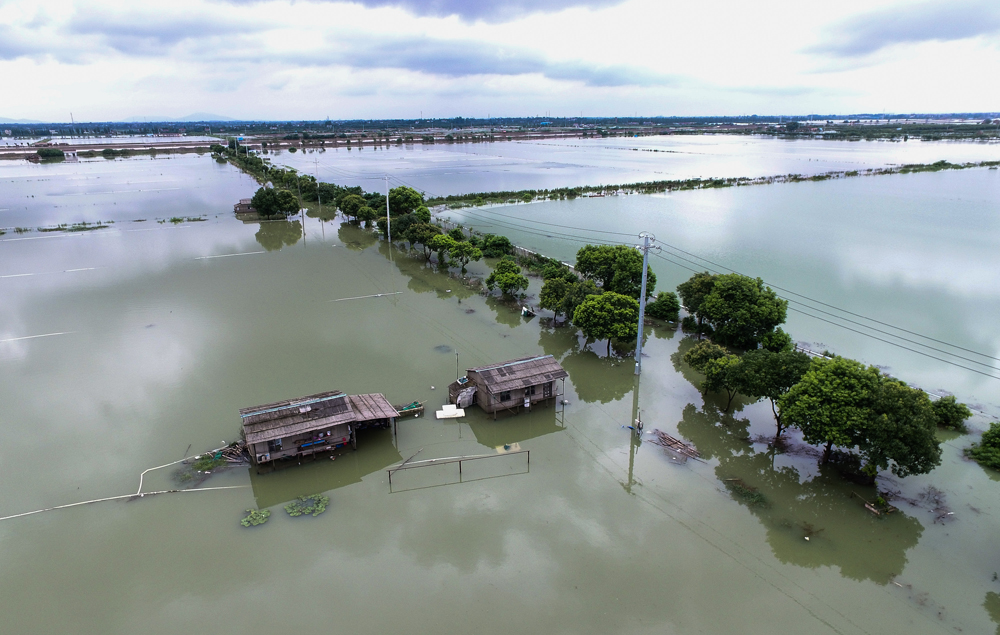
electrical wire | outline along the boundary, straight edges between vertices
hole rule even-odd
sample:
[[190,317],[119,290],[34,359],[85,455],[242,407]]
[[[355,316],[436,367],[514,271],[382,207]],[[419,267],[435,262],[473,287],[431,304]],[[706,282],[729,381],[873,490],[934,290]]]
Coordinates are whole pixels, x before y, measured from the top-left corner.
[[[791,291],[769,282],[764,281],[770,286],[781,291],[836,310],[857,317],[906,333],[953,348],[999,362],[1000,358],[928,336],[872,318],[837,307],[802,294]],[[809,305],[797,300],[779,295],[783,299],[809,309],[829,316],[906,342],[974,364],[983,366],[992,369],[996,368],[991,364],[987,363],[934,347],[927,344],[868,325]],[[657,243],[679,253],[669,253],[674,257],[704,269],[708,269],[716,273],[721,273],[696,261],[685,257],[679,254],[686,254],[727,272],[744,274],[707,259],[664,242],[657,239]],[[567,229],[580,229],[570,226],[527,219],[492,212],[492,215],[514,219],[531,224],[552,226]],[[699,271],[658,254],[654,255],[675,265],[693,271]],[[622,235],[622,233],[597,230],[584,230],[607,235]],[[582,239],[582,237],[563,234],[564,239]],[[510,226],[520,231],[529,231],[521,227]],[[478,210],[482,213],[491,213],[484,210]],[[838,323],[834,323],[845,328],[849,328]],[[808,313],[807,315],[821,319]],[[912,350],[904,346],[900,347]],[[474,213],[465,212],[470,215]]]

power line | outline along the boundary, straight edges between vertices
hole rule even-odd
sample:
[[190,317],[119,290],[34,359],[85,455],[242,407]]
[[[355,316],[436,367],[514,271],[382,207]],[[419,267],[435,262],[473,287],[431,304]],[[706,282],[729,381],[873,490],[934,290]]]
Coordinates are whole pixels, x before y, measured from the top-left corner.
[[[937,343],[989,359],[1000,361],[1000,358],[928,336],[844,309],[829,304],[765,281],[771,287],[832,309]],[[891,337],[975,364],[993,369],[993,365],[959,355],[874,327],[834,314],[787,297],[782,298],[788,301],[800,304],[804,307]],[[743,274],[725,266],[669,244],[658,241],[660,245],[710,264],[724,271]],[[493,212],[493,215],[514,219],[527,223],[545,225],[569,229],[582,229],[569,226],[510,216]],[[669,254],[701,268],[712,269],[700,263],[675,253]],[[583,230],[608,235],[632,235],[623,233],[597,230]],[[658,254],[653,254],[660,258],[689,270],[696,271]],[[513,227],[521,231],[527,231],[521,227]],[[717,269],[714,273],[720,273]]]
[[821,321],[827,322],[839,327],[886,343],[930,358],[948,364],[982,375],[995,379],[1000,380],[1000,377],[975,369],[964,366],[951,361],[936,357],[927,353],[887,340],[875,336],[814,315],[813,315],[790,306],[789,309]]

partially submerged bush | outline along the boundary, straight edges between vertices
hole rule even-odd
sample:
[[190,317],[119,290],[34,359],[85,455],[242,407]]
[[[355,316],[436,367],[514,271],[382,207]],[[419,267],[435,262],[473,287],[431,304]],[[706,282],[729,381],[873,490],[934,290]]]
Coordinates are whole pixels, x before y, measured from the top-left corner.
[[982,465],[996,470],[1000,470],[1000,422],[993,422],[990,426],[989,430],[984,433],[980,442],[973,445],[965,451],[966,455],[980,463]]
[[972,416],[971,410],[964,404],[957,402],[956,396],[945,396],[932,403],[938,426],[963,432],[967,431],[965,421]]
[[667,291],[659,293],[654,301],[648,304],[646,308],[646,314],[653,318],[668,321],[677,321],[680,309],[680,302],[676,293]]

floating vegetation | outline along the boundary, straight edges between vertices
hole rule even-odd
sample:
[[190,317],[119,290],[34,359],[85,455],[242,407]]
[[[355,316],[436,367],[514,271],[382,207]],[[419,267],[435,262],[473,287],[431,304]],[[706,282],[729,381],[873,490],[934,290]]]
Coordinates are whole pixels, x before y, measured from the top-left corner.
[[294,517],[310,514],[315,517],[325,512],[330,498],[319,493],[314,495],[301,496],[284,506],[285,511],[291,516]]
[[202,472],[207,472],[227,464],[228,462],[226,458],[224,458],[221,453],[200,455],[192,466],[195,470]]
[[743,501],[749,506],[756,506],[763,507],[768,505],[767,499],[758,489],[747,484],[742,479],[736,478],[724,480],[727,488],[733,496]]
[[[186,222],[197,222],[206,221],[207,219],[203,217],[170,217],[169,222],[174,224],[178,224]],[[162,223],[165,221],[160,221],[158,222]]]
[[241,520],[241,525],[245,527],[257,526],[266,523],[271,514],[270,510],[248,509],[246,510],[247,516]]

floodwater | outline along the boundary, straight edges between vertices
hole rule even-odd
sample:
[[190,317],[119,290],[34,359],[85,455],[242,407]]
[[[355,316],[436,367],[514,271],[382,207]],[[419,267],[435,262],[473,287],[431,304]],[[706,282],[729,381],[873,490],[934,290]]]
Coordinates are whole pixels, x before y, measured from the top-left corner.
[[594,139],[554,139],[520,142],[417,144],[360,149],[343,147],[292,153],[280,151],[270,156],[275,164],[290,166],[323,180],[363,188],[367,191],[383,191],[385,175],[389,176],[391,186],[408,185],[435,196],[480,192],[552,188],[696,178],[753,177],[798,174],[807,175],[946,160],[957,163],[996,160],[1000,151],[999,142],[964,143],[941,141],[883,141],[853,142],[818,139],[787,140],[768,137],[711,135],[678,135],[670,136]]
[[639,232],[650,232],[663,244],[650,260],[660,290],[673,290],[696,271],[736,271],[764,279],[791,302],[786,329],[801,345],[819,352],[827,350],[876,365],[910,383],[939,394],[952,392],[994,416],[1000,415],[999,382],[981,373],[1000,377],[1000,334],[993,318],[1000,313],[1000,253],[995,246],[1000,243],[1000,170],[971,169],[958,171],[851,178],[830,181],[678,192],[649,196],[618,196],[451,210],[443,215],[482,231],[505,234],[518,244],[570,263],[583,244],[606,242],[637,244]]
[[[354,226],[307,217],[293,222],[244,224],[230,217],[232,199],[251,194],[256,184],[229,167],[192,157],[98,163],[127,175],[147,163],[199,196],[164,205],[158,192],[131,193],[130,213],[116,214],[117,193],[92,193],[95,220],[116,219],[112,228],[75,234],[8,233],[0,238],[0,351],[2,420],[0,516],[136,491],[141,472],[236,438],[240,407],[322,391],[384,392],[394,404],[426,399],[430,411],[441,404],[457,369],[520,356],[553,353],[569,372],[564,403],[496,422],[474,408],[459,421],[402,420],[396,437],[386,431],[360,435],[357,452],[268,474],[237,468],[213,475],[198,487],[239,487],[101,503],[0,521],[0,614],[9,633],[172,633],[205,628],[252,633],[409,630],[445,632],[472,627],[481,632],[664,633],[985,633],[997,630],[999,477],[960,458],[970,436],[948,435],[943,465],[928,476],[882,480],[881,487],[900,491],[899,514],[873,519],[851,494],[874,495],[822,469],[803,447],[777,456],[757,439],[774,431],[768,406],[736,402],[732,414],[698,393],[695,376],[678,361],[692,341],[664,325],[650,329],[637,405],[648,430],[658,428],[696,443],[704,461],[678,465],[647,439],[637,443],[629,431],[636,394],[631,362],[603,358],[604,342],[589,346],[564,329],[519,314]],[[389,485],[386,469],[415,454],[417,459],[496,453],[458,473],[454,465],[397,472]],[[290,518],[280,508],[291,498],[321,491],[331,497],[328,511],[320,517]],[[269,523],[250,530],[238,526],[245,508],[271,507]],[[168,468],[145,474],[144,492],[176,487]],[[738,478],[765,498],[756,504],[729,491]],[[35,198],[64,188],[63,180],[34,180]],[[204,216],[206,221],[159,224],[156,217]],[[15,180],[0,165],[0,188],[6,200]],[[45,222],[74,222],[57,210]],[[732,190],[739,195],[794,186]],[[488,269],[478,262],[469,271],[480,276]],[[384,297],[331,301],[380,293]]]

